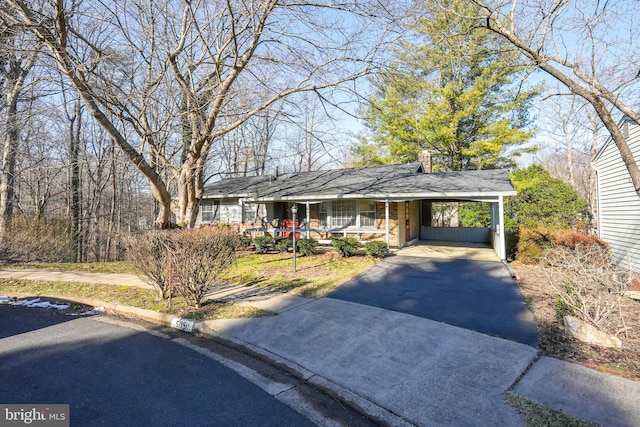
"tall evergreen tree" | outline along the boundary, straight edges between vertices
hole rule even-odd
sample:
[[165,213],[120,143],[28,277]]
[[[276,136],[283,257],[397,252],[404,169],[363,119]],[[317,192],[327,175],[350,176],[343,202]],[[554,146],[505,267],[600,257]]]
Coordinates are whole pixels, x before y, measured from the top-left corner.
[[412,27],[418,41],[404,44],[395,54],[395,58],[388,70],[372,82],[375,90],[366,113],[366,130],[353,150],[359,164],[396,163],[414,161],[421,150],[429,150],[433,154],[435,170],[454,170],[487,169],[509,166],[513,163],[512,156],[517,155],[532,135],[532,131],[529,109],[534,98],[540,92],[539,88],[525,88],[521,82],[526,70],[518,65],[516,54],[503,48],[499,39],[478,24],[459,17],[469,15],[474,6],[463,0],[451,0],[452,6],[458,13],[444,12],[441,8],[425,6],[428,10],[417,13],[421,17]]

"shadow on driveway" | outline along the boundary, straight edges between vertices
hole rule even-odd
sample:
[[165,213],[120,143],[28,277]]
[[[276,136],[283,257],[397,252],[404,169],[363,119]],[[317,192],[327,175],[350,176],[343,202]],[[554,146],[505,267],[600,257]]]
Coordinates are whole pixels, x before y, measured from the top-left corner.
[[498,262],[463,259],[442,259],[406,256],[389,256],[370,269],[328,294],[327,297],[388,309],[438,321],[525,344],[535,346],[537,339],[536,324],[532,314],[527,307],[524,298],[504,265]]

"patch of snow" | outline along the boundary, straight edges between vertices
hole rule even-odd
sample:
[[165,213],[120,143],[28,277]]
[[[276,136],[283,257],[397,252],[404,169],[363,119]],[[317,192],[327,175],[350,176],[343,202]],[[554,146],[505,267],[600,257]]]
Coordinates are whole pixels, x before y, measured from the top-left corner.
[[59,310],[64,310],[68,309],[71,305],[63,304],[53,304],[48,301],[41,301],[39,297],[31,300],[24,300],[12,303],[11,304],[15,306],[20,306],[40,308],[51,308]]
[[39,298],[34,298],[36,299],[27,300],[23,300],[12,303],[10,304],[13,306],[25,306],[27,307],[32,305],[33,304],[40,302],[41,299]]
[[104,312],[105,308],[102,306],[98,307],[96,307],[91,310],[85,312],[79,313],[66,313],[67,316],[85,316],[96,315]]

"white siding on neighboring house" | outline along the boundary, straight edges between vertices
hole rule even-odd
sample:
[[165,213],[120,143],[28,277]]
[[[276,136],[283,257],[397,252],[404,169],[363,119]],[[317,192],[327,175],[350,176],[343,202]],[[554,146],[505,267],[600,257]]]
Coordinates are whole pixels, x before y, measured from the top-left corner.
[[[615,263],[640,272],[640,199],[634,190],[629,174],[614,141],[608,140],[593,160],[593,165],[597,172],[598,198],[598,232],[600,237],[611,245]],[[620,125],[629,145],[637,163],[640,162],[640,126],[626,119]]]
[[242,219],[242,206],[238,199],[213,200],[209,199],[203,199],[199,211],[199,222],[206,223],[240,223]]
[[267,221],[267,209],[265,203],[256,203],[242,202],[243,218],[243,223],[261,223]]

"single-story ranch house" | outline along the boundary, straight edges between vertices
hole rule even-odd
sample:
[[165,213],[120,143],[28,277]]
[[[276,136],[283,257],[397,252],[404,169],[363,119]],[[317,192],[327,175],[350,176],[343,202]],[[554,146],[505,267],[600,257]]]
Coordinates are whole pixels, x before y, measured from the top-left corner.
[[[198,219],[199,226],[211,223],[227,223],[236,225],[243,233],[275,235],[292,232],[292,206],[297,206],[296,231],[300,230],[301,237],[324,241],[336,236],[351,236],[363,241],[376,240],[386,241],[388,247],[403,247],[421,240],[435,240],[481,242],[491,243],[501,260],[506,258],[503,213],[503,197],[516,194],[506,170],[487,170],[435,173],[427,173],[429,164],[417,163],[283,174],[279,176],[259,176],[224,179],[205,186]],[[431,227],[432,202],[457,202],[462,201],[491,202],[492,227],[485,229]]]

